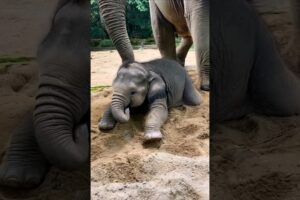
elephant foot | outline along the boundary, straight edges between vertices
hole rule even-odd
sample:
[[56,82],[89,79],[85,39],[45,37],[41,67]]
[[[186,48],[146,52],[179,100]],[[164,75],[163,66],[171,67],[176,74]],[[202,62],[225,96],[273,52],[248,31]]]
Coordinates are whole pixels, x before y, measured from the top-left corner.
[[146,142],[150,141],[154,141],[161,140],[163,136],[162,135],[160,131],[149,131],[145,133],[144,137],[144,141]]
[[116,121],[114,120],[102,119],[99,124],[98,126],[99,130],[104,131],[110,130],[114,128],[116,124]]
[[0,185],[5,186],[17,188],[33,188],[38,186],[43,182],[44,178],[48,171],[49,166],[45,159],[41,157],[38,152],[35,154],[31,152],[27,154],[24,152],[15,152],[22,155],[15,156],[12,158],[9,157],[5,159],[0,167]]

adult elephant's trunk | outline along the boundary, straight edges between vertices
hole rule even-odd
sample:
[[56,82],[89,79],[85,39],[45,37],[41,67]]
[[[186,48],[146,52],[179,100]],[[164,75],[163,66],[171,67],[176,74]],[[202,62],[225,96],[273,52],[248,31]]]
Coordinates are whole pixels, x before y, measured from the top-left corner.
[[124,123],[128,121],[130,117],[129,113],[129,109],[127,108],[125,108],[129,105],[129,101],[128,98],[125,97],[127,96],[122,94],[124,93],[114,92],[112,99],[112,105],[111,103],[112,113],[115,119],[119,122]]
[[126,11],[126,0],[99,0],[100,14],[105,25],[106,29],[108,33],[119,53],[123,61],[134,60],[133,48],[132,48],[128,35],[126,27],[126,19],[125,15]]
[[89,136],[87,124],[83,124],[79,125],[83,115],[87,112],[86,105],[83,105],[88,98],[88,90],[83,92],[69,86],[56,78],[50,77],[40,77],[42,79],[36,101],[36,106],[34,114],[34,120],[36,140],[41,150],[50,163],[62,169],[71,170],[78,168],[88,160],[89,156]]
[[36,104],[34,114],[34,123],[36,140],[42,152],[51,164],[62,169],[71,170],[81,167],[89,158],[89,133],[87,125],[88,121],[88,114],[90,102],[90,70],[89,66],[90,56],[89,43],[90,39],[89,34],[90,20],[89,1],[84,0],[80,1],[70,1],[63,4],[56,13],[52,22],[52,26],[47,36],[40,45],[37,56],[40,68],[40,81],[38,93],[36,99]]

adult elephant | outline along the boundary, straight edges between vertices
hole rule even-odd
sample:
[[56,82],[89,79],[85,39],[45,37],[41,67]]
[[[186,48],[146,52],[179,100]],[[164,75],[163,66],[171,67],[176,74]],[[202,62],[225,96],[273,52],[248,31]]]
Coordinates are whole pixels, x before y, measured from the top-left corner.
[[[201,79],[201,89],[205,90],[209,90],[209,73],[210,69],[209,64],[209,7],[208,2],[200,0],[149,0],[150,6],[151,21],[154,37],[161,54],[164,57],[177,60],[184,65],[185,59],[189,49],[193,43],[195,48],[197,65],[200,79]],[[125,21],[125,16],[126,0],[119,0],[115,1],[111,0],[99,0],[100,10],[101,15],[107,30],[111,38],[124,61],[129,60],[135,60],[127,33]],[[181,45],[176,49],[175,36],[177,34],[182,37]]]
[[14,131],[11,143],[8,149],[3,162],[0,168],[0,184],[13,187],[34,187],[40,184],[47,172],[50,165],[54,165],[62,169],[68,170],[72,170],[82,166],[89,159],[89,133],[88,129],[89,119],[90,92],[89,87],[90,74],[89,65],[90,54],[89,49],[89,1],[85,0],[62,0],[59,3],[54,16],[49,33],[41,44],[37,56],[40,68],[39,87],[34,110],[30,110],[24,119]]
[[210,0],[211,12],[210,34],[211,38],[210,42],[211,62],[212,66],[211,103],[211,120],[215,122],[238,118],[252,112],[270,115],[286,116],[287,115],[300,114],[300,81],[289,69],[280,56],[277,50],[271,35],[256,13],[246,1],[236,0],[229,0],[225,1],[215,0]]

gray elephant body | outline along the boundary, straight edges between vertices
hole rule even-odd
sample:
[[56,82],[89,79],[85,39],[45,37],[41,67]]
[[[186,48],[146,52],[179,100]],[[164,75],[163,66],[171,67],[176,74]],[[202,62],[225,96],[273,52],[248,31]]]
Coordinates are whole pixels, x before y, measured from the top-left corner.
[[34,110],[30,110],[22,122],[14,131],[11,143],[8,149],[3,162],[0,168],[0,184],[13,187],[35,187],[39,185],[45,176],[50,165],[53,165],[62,169],[69,170],[77,169],[87,162],[89,157],[89,132],[88,128],[90,95],[89,86],[90,78],[89,61],[90,57],[89,46],[89,2],[86,0],[61,0],[58,5],[52,22],[50,31],[40,45],[39,51],[37,56],[40,69],[39,87]]
[[[189,84],[191,81],[188,75],[181,65],[171,60],[165,59],[159,59],[151,61],[142,63],[140,64],[144,65],[146,70],[150,72],[153,72],[160,76],[163,80],[165,84],[165,88],[167,97],[167,104],[168,108],[179,106],[183,104],[189,104],[189,102],[184,94],[185,90],[191,90],[195,89]],[[185,88],[186,84],[188,84],[187,87],[189,88]]]
[[[200,80],[201,78],[201,89],[205,90],[209,90],[209,23],[208,4],[201,0],[150,0],[150,10],[153,33],[155,39],[161,54],[163,57],[170,58],[177,60],[183,65],[190,46],[194,43],[196,54],[196,59]],[[175,39],[175,33],[182,37],[181,45],[176,50]]]
[[291,115],[300,113],[300,80],[290,71],[281,58],[277,50],[272,37],[265,26],[251,7],[246,1],[234,0],[221,1],[215,0],[210,0],[211,7],[214,11],[211,17],[211,54],[212,72],[211,109],[211,121],[220,121],[242,117],[247,114],[253,112],[271,115]]
[[108,130],[113,128],[118,120],[120,122],[125,122],[129,120],[129,112],[125,112],[128,109],[147,106],[149,110],[145,125],[145,140],[150,140],[161,139],[162,137],[160,130],[162,124],[166,121],[168,113],[168,108],[179,106],[183,104],[192,105],[201,105],[201,97],[194,87],[190,78],[182,66],[174,60],[164,59],[159,59],[141,63],[133,62],[129,62],[121,65],[116,78],[113,84],[114,91],[111,105],[104,114],[100,122],[99,127],[102,130]]

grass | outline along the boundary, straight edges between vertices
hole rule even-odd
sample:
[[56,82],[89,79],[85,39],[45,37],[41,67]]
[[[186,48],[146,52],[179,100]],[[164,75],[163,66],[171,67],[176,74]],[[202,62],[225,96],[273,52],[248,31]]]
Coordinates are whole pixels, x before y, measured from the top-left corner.
[[18,63],[29,62],[35,60],[35,58],[33,57],[14,57],[16,58],[12,57],[0,57],[0,64],[5,63]]
[[105,86],[95,86],[91,87],[91,92],[93,93],[100,92],[107,88],[108,88],[112,87],[107,85]]
[[[115,49],[115,48],[111,40],[109,39],[93,39],[92,38],[91,43],[92,50],[111,50]],[[143,38],[145,39],[137,38],[130,38],[131,43],[134,49],[138,49],[140,48],[142,44],[146,46],[149,45],[155,45],[155,41],[154,38]],[[178,47],[181,41],[181,38],[179,37],[177,38],[176,39],[176,46]],[[193,46],[190,48],[193,49]]]

